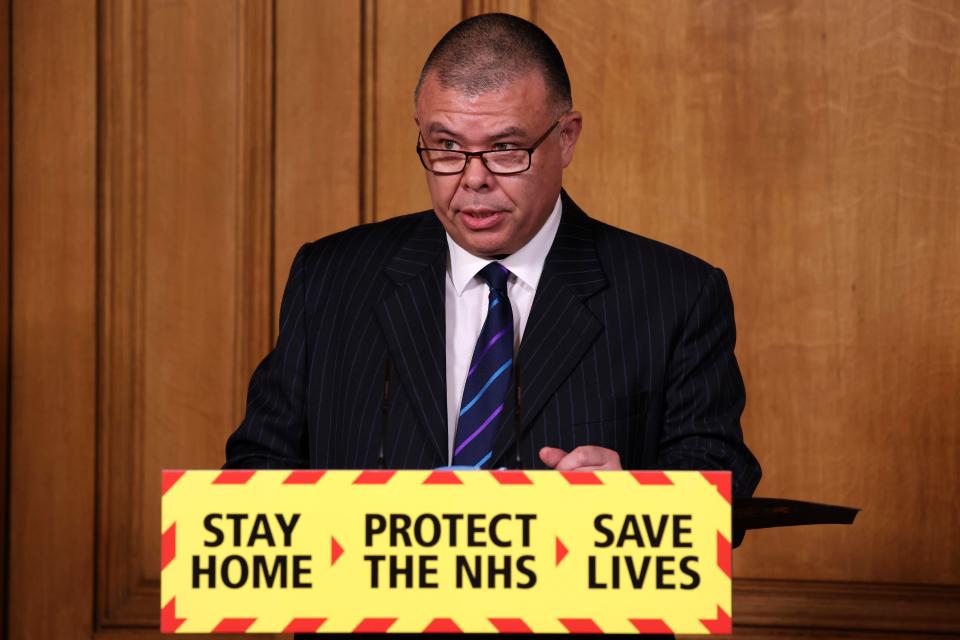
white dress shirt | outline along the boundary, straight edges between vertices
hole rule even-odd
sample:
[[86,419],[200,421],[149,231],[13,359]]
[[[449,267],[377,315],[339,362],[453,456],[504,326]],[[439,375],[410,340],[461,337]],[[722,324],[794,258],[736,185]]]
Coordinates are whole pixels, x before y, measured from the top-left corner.
[[[477,340],[487,315],[489,288],[477,273],[493,260],[474,256],[461,247],[447,234],[448,252],[447,276],[445,284],[447,411],[448,409],[448,464],[452,464],[456,427],[466,378]],[[514,353],[517,353],[530,312],[545,260],[555,238],[561,218],[561,202],[559,196],[552,212],[541,228],[528,243],[511,255],[498,261],[510,271],[507,287],[513,315],[514,329]]]

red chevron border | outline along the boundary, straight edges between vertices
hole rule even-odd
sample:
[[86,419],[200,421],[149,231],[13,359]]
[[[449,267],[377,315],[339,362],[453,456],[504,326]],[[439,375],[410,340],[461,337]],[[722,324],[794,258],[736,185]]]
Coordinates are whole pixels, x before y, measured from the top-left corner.
[[668,626],[664,620],[660,619],[628,619],[640,634],[673,634],[672,629]]
[[393,470],[363,470],[352,483],[356,485],[382,485],[387,483],[392,479],[396,472]]
[[454,471],[444,470],[434,470],[428,477],[423,480],[422,484],[427,485],[460,485],[464,484]]
[[638,483],[642,485],[674,485],[673,481],[669,478],[665,472],[661,471],[634,471],[630,473]]
[[717,565],[724,573],[728,578],[732,578],[732,550],[730,541],[725,538],[720,531],[717,531]]
[[604,633],[594,620],[587,618],[560,618],[559,621],[567,630],[570,634],[600,634]]
[[701,475],[711,484],[715,485],[719,493],[728,503],[732,504],[731,472],[727,471],[700,471]]
[[524,622],[522,618],[488,618],[489,622],[496,628],[499,633],[520,634],[532,634],[533,630]]
[[308,485],[317,484],[325,474],[326,470],[294,470],[284,479],[283,484],[290,485]]
[[284,629],[282,633],[314,633],[318,631],[322,625],[326,622],[327,618],[294,618]]
[[256,618],[223,618],[211,631],[211,633],[245,633],[256,620]]
[[496,481],[502,485],[532,485],[533,481],[524,471],[518,470],[491,470],[489,472]]
[[354,628],[353,633],[386,633],[398,618],[365,618]]
[[423,633],[463,633],[461,628],[450,618],[435,618],[423,629]]
[[176,555],[176,523],[174,521],[162,535],[161,544],[161,571],[166,568]]
[[162,608],[161,613],[160,629],[162,633],[174,633],[187,620],[184,618],[176,618],[176,597],[172,597],[168,603]]
[[219,485],[239,485],[246,484],[255,474],[256,470],[223,470],[212,480],[212,484]]
[[161,477],[162,490],[161,494],[163,497],[186,472],[185,470],[163,470]]
[[560,471],[561,475],[566,479],[569,484],[574,485],[600,485],[604,484],[603,482],[597,474],[591,471]]
[[717,606],[717,617],[714,619],[700,619],[701,624],[708,630],[710,634],[732,634],[732,618],[719,606]]

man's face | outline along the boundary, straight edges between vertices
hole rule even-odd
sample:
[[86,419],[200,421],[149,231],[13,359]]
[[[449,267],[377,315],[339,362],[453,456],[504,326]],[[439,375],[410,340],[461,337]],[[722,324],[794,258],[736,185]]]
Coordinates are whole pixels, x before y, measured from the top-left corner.
[[[530,170],[519,174],[504,176],[490,173],[478,157],[470,158],[464,173],[446,176],[426,172],[427,182],[436,214],[448,233],[458,245],[474,255],[488,257],[513,253],[526,244],[542,226],[552,210],[560,191],[562,171],[571,161],[581,122],[580,114],[571,112],[562,117],[560,124],[534,151]],[[517,148],[528,148],[556,122],[556,109],[550,104],[545,84],[540,74],[535,72],[522,76],[498,89],[475,96],[467,96],[455,89],[444,89],[434,74],[428,75],[421,87],[416,118],[425,147],[469,151]]]

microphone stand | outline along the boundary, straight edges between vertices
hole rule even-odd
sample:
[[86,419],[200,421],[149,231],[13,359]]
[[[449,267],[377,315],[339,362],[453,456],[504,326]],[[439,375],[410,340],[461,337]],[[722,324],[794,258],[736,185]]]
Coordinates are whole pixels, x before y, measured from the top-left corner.
[[387,432],[388,414],[389,410],[390,394],[391,363],[388,356],[384,362],[384,381],[379,443],[378,462],[378,468],[382,469],[386,469],[385,447],[384,449]]

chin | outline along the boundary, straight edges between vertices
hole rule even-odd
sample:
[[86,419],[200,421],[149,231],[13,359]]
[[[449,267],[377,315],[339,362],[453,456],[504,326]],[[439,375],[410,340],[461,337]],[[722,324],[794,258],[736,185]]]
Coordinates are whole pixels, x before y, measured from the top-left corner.
[[466,249],[474,255],[485,258],[493,258],[504,254],[507,252],[502,251],[498,248],[494,247],[476,246],[470,246]]
[[470,242],[468,245],[470,251],[476,255],[490,258],[501,255],[512,253],[506,249],[506,242]]

